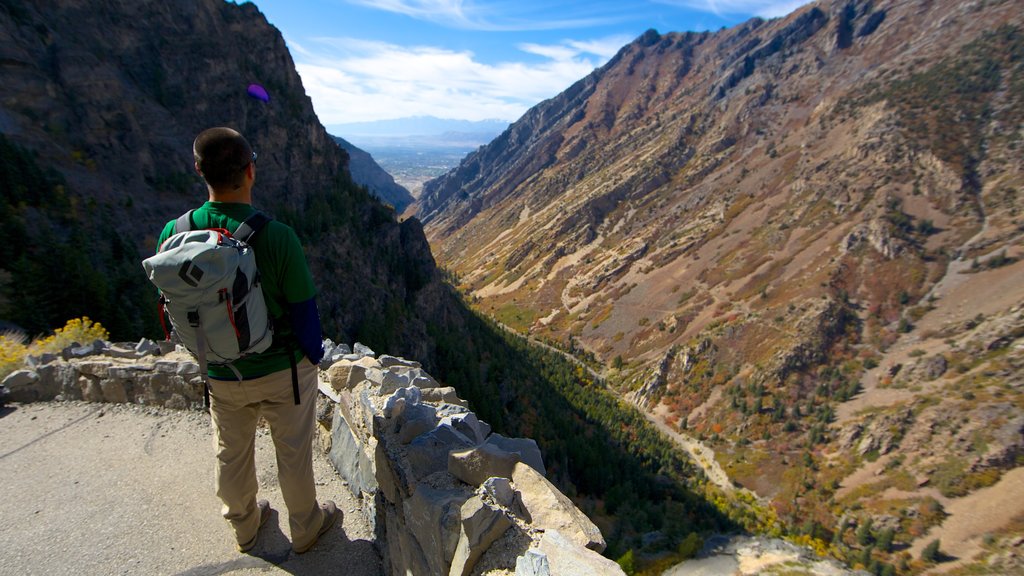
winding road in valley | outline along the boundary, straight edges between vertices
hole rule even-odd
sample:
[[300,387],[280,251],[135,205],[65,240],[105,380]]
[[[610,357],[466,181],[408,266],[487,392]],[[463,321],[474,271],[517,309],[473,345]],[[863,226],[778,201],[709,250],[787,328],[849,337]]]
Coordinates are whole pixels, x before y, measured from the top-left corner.
[[[736,490],[727,474],[717,461],[713,450],[692,436],[676,431],[659,416],[637,408],[658,430],[688,454],[693,462],[702,469],[709,480],[726,492],[730,493]],[[569,361],[586,370],[596,382],[605,382],[605,375],[598,372],[571,354],[532,337],[526,336],[510,327],[495,320],[495,323],[505,331],[525,339],[529,342],[561,355]]]

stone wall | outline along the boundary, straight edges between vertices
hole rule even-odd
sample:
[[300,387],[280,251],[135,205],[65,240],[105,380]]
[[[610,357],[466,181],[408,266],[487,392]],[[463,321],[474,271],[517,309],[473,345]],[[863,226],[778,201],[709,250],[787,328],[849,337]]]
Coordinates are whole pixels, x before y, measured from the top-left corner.
[[29,402],[54,400],[129,403],[180,409],[203,407],[204,387],[198,365],[186,352],[147,340],[143,340],[136,344],[116,344],[100,341],[87,345],[67,348],[60,354],[29,357],[25,368],[9,375],[1,382],[9,401]]
[[331,460],[352,491],[363,498],[363,510],[376,531],[389,575],[466,575],[509,571],[519,576],[624,574],[616,563],[600,555],[606,545],[598,528],[545,478],[542,455],[534,440],[503,437],[479,420],[452,388],[442,387],[415,362],[389,356],[339,359],[322,374],[321,390],[332,402],[321,414]]
[[[379,356],[358,343],[353,351],[327,341],[329,353],[321,367],[318,417],[323,447],[352,492],[363,500],[361,510],[372,525],[389,575],[415,576],[499,574],[522,576],[591,576],[624,574],[616,563],[600,555],[606,545],[598,528],[545,478],[542,454],[534,440],[503,437],[477,418],[453,388],[440,386],[418,363],[390,356]],[[97,343],[65,349],[62,354],[30,359],[26,367],[7,376],[2,383],[12,401],[78,400],[131,403],[181,409],[203,407],[203,383],[198,366],[186,352],[144,340],[136,344]]]

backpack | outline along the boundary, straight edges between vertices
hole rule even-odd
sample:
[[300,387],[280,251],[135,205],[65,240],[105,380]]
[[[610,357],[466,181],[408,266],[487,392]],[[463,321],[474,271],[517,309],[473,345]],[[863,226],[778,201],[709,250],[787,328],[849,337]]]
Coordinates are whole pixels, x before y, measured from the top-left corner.
[[148,278],[161,291],[160,304],[161,323],[170,339],[165,317],[170,319],[174,331],[184,346],[199,360],[200,372],[205,380],[208,363],[229,367],[241,381],[243,377],[231,363],[241,358],[267,350],[272,343],[273,325],[264,297],[251,240],[271,219],[258,211],[241,223],[234,233],[221,229],[193,230],[191,210],[176,220],[173,234],[163,242],[156,254],[142,262]]

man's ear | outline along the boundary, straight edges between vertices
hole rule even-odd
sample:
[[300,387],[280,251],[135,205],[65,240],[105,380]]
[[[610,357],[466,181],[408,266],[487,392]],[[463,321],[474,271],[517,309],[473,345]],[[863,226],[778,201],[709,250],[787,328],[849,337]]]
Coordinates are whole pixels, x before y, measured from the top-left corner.
[[200,168],[198,162],[194,163],[194,166],[196,173],[202,176],[202,172]]

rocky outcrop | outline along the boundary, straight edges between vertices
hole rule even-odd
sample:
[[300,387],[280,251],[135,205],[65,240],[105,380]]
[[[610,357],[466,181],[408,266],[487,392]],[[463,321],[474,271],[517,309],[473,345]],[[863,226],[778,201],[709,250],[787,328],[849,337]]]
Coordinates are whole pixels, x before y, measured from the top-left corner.
[[507,438],[491,431],[450,388],[441,387],[416,363],[388,356],[338,359],[325,373],[320,388],[335,404],[329,428],[331,460],[354,492],[366,503],[363,510],[378,533],[390,575],[478,574],[484,565],[490,569],[529,570],[523,574],[622,574],[617,564],[597,554],[606,546],[599,529],[544,477],[544,462],[534,440]]

